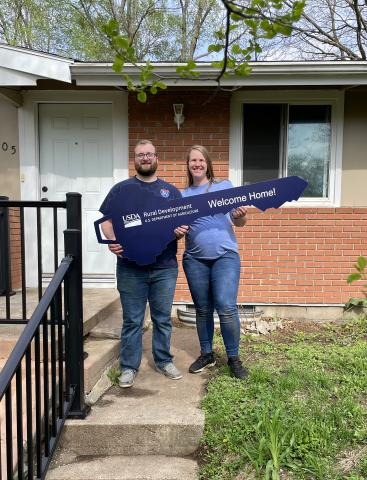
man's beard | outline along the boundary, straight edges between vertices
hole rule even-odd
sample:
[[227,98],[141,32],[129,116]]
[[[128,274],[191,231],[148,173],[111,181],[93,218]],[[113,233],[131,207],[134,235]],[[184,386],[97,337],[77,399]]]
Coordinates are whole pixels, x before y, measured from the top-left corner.
[[156,161],[155,161],[150,164],[150,168],[143,168],[143,165],[147,165],[145,164],[136,164],[135,166],[137,173],[138,173],[142,176],[144,176],[148,177],[154,175],[157,169],[158,165]]

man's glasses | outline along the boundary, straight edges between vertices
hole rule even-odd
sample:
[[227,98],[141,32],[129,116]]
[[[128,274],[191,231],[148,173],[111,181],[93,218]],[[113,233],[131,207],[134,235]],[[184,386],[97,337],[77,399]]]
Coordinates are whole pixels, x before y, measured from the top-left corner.
[[156,157],[156,153],[150,152],[146,153],[143,153],[135,154],[135,158],[143,160],[146,156],[147,159],[152,159]]

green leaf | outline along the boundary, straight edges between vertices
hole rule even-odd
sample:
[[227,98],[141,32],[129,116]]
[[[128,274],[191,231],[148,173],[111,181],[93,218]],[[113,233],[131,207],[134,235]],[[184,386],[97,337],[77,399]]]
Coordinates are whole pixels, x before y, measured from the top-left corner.
[[225,38],[225,34],[223,30],[219,30],[219,31],[214,32],[214,35],[217,39],[222,40]]
[[251,19],[247,19],[244,23],[251,29],[255,29],[257,28],[257,24],[255,20]]
[[347,283],[349,283],[349,284],[359,280],[362,278],[361,274],[357,273],[353,273],[349,275],[347,279]]
[[196,68],[196,62],[192,61],[194,60],[189,60],[187,63],[187,65],[188,69],[192,70],[192,69]]
[[240,15],[236,13],[231,13],[231,20],[237,22],[241,21],[242,19],[243,21],[243,17]]
[[128,90],[133,91],[137,90],[136,89],[136,88],[132,81],[130,80],[128,80],[127,85]]
[[136,61],[135,50],[132,46],[129,46],[126,51],[127,54],[131,61],[134,62]]
[[164,83],[160,81],[159,82],[155,82],[154,85],[158,88],[163,89],[161,90],[167,89],[167,85]]
[[212,67],[215,68],[221,69],[223,66],[223,61],[213,61],[211,64]]
[[128,38],[121,36],[117,36],[113,39],[116,46],[125,50],[129,49],[130,43],[128,39]]
[[240,25],[238,24],[233,24],[229,26],[229,31],[233,31],[239,28]]
[[301,16],[305,6],[305,2],[301,1],[296,1],[293,5],[293,18],[295,21],[299,20]]
[[367,265],[367,258],[363,256],[360,256],[357,261],[357,264],[360,272],[363,272]]
[[276,23],[273,24],[273,29],[275,33],[285,35],[283,36],[287,36],[291,35],[292,31],[292,27],[289,25],[284,25]]
[[116,35],[118,35],[119,29],[119,24],[116,20],[112,19],[108,22],[108,23],[102,26],[103,31],[109,36],[112,37]]
[[354,297],[350,298],[346,304],[346,308],[356,307],[361,306],[367,306],[367,299],[357,298],[352,298]]
[[239,45],[237,44],[233,44],[231,48],[231,50],[232,54],[236,55],[240,55],[239,54],[243,53],[243,51]]
[[142,103],[146,103],[147,99],[147,95],[145,91],[139,91],[138,95],[137,96],[138,101]]
[[251,67],[246,63],[241,63],[241,64],[237,66],[235,70],[235,74],[240,76],[243,77],[250,74],[251,72]]
[[116,56],[115,61],[112,66],[112,68],[116,73],[120,73],[124,65],[124,63],[121,57],[117,57]]
[[152,77],[151,69],[143,68],[140,73],[140,77],[141,81],[146,81]]
[[273,28],[269,21],[265,20],[262,20],[260,23],[260,28],[266,32],[271,31],[273,31]]
[[215,52],[220,52],[224,47],[223,45],[213,44],[212,44],[208,46],[208,53]]

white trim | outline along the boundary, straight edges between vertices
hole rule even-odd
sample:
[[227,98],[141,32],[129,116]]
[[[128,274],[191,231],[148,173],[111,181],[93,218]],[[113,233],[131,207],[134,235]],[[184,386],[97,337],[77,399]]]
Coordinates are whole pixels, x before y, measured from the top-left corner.
[[[127,96],[125,92],[118,91],[23,91],[24,104],[19,110],[19,151],[21,187],[21,200],[40,200],[39,145],[38,126],[38,108],[40,103],[112,103],[113,171],[114,182],[128,178],[128,111]],[[26,259],[27,285],[34,287],[37,283],[37,257],[29,249]],[[28,212],[25,220],[27,224],[26,233],[26,245],[31,246],[35,249],[36,229],[35,212],[31,208],[32,212]]]
[[0,66],[0,85],[5,87],[12,86],[10,87],[23,86],[37,86],[37,77],[33,75],[27,73],[16,71]]
[[0,67],[3,67],[9,76],[7,85],[21,85],[20,81],[27,81],[22,85],[32,85],[31,81],[35,82],[39,78],[46,78],[71,83],[71,75],[70,66],[74,61],[60,57],[46,54],[41,52],[4,45],[0,45]]
[[[326,102],[332,106],[332,114],[331,125],[332,129],[331,140],[331,154],[329,188],[329,197],[316,199],[314,198],[305,198],[301,199],[297,202],[297,206],[314,206],[337,207],[341,205],[341,179],[342,163],[344,100],[344,92],[337,90],[317,91],[307,90],[290,91],[272,91],[238,92],[233,94],[231,101],[230,113],[229,156],[229,178],[235,186],[241,185],[242,179],[243,135],[243,103],[275,103],[318,104]],[[285,206],[295,206],[295,203],[290,203]]]
[[[251,74],[246,76],[228,76],[221,79],[221,86],[253,86],[257,87],[270,86],[317,86],[326,85],[330,86],[343,85],[367,85],[367,61],[350,61],[320,62],[310,61],[308,62],[259,62],[249,63],[252,69]],[[112,71],[112,63],[73,63],[70,67],[73,80],[80,86],[95,86],[99,85],[110,86],[126,86],[126,81],[121,74]],[[177,67],[184,64],[156,62],[152,64],[154,68],[154,73],[163,77],[163,81],[169,86],[217,86],[216,78],[220,70],[212,68],[210,63],[197,63],[196,71],[200,73],[200,78],[182,78],[176,71]],[[134,79],[139,80],[139,67],[127,63],[122,71]]]

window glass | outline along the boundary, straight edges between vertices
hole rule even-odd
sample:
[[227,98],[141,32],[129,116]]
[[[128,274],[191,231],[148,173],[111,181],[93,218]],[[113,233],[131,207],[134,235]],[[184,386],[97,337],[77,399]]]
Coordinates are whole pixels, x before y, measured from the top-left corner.
[[279,161],[280,157],[281,121],[284,106],[279,104],[244,104],[244,155],[243,184],[253,183],[279,177],[280,167]]
[[331,109],[330,105],[289,105],[288,137],[287,160],[287,175],[297,175],[305,179],[309,184],[303,194],[302,197],[327,197],[328,193],[331,134]]

